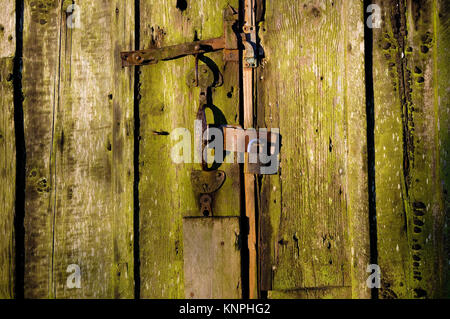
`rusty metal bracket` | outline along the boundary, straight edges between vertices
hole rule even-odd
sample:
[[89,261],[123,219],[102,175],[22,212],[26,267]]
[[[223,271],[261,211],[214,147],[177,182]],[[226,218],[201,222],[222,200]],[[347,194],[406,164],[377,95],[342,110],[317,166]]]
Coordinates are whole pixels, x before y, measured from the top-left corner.
[[194,192],[200,195],[199,200],[200,208],[200,212],[205,216],[212,216],[213,212],[212,211],[213,195],[223,184],[225,180],[226,176],[225,172],[220,170],[208,171],[199,170],[195,170],[191,172],[191,182]]
[[186,78],[186,83],[188,87],[199,87],[203,88],[212,87],[220,87],[223,83],[223,79],[222,74],[218,71],[217,80],[216,81],[214,73],[208,65],[204,64],[200,65],[200,67],[197,63],[195,69],[191,70],[188,74]]
[[201,194],[209,193],[213,193],[219,189],[224,183],[226,177],[225,172],[218,170],[214,171],[195,170],[191,172],[191,183],[193,187],[194,192]]
[[244,24],[242,28],[243,32],[241,36],[244,48],[243,57],[243,64],[244,68],[256,68],[258,65],[258,61],[259,55],[257,43],[257,30],[255,18],[251,13],[254,9],[254,5],[255,5],[253,1],[244,1],[245,10],[244,19]]
[[238,40],[235,29],[238,21],[238,12],[229,5],[224,11],[223,26],[224,30],[223,37],[204,40],[202,40],[159,48],[155,48],[143,50],[121,52],[122,65],[123,67],[155,64],[161,61],[171,60],[189,55],[196,55],[216,51],[223,50],[225,61],[239,61]]
[[244,47],[244,52],[243,57],[244,63],[244,67],[249,68],[256,68],[258,65],[258,57],[256,53],[257,53],[252,42],[248,41],[243,41]]

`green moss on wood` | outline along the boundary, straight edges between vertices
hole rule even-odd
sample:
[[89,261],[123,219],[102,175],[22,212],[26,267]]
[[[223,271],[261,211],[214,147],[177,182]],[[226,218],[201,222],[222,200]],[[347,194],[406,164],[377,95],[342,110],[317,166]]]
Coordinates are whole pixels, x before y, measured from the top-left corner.
[[[260,107],[264,108],[265,122],[260,124],[279,128],[282,136],[281,165],[279,176],[264,177],[262,192],[263,210],[262,238],[263,270],[264,276],[272,276],[271,290],[288,290],[304,288],[318,288],[327,286],[350,287],[354,284],[354,296],[367,297],[368,291],[361,282],[368,262],[367,203],[367,181],[364,166],[367,161],[365,136],[364,89],[361,79],[364,75],[362,46],[363,42],[362,6],[359,2],[350,4],[323,2],[316,3],[280,1],[267,3],[265,22],[260,29],[266,59],[258,81]],[[338,294],[344,298],[350,294]],[[353,14],[341,14],[349,11]],[[350,148],[351,154],[347,157]]]
[[438,114],[436,104],[439,99],[436,92],[441,75],[436,72],[437,46],[436,32],[438,25],[434,21],[437,9],[433,2],[397,1],[379,1],[380,6],[384,8],[384,23],[381,30],[374,30],[374,73],[375,101],[376,197],[378,240],[378,262],[382,271],[381,298],[429,298],[443,296],[448,258],[445,254],[443,244],[444,240],[445,206],[443,195],[442,182],[439,177],[442,171],[439,167],[441,146],[438,140],[439,132],[438,123],[447,119]]
[[[140,182],[139,186],[140,220],[141,298],[184,298],[182,216],[200,216],[197,197],[192,190],[190,179],[190,170],[200,168],[200,164],[174,164],[170,157],[171,149],[178,141],[172,140],[170,134],[174,128],[187,128],[191,133],[193,143],[194,122],[199,102],[199,88],[187,88],[186,76],[194,67],[194,57],[186,57],[171,61],[163,61],[155,65],[141,67],[140,108],[141,130],[139,168]],[[238,1],[190,1],[186,10],[180,12],[175,3],[169,5],[166,1],[159,0],[141,1],[141,48],[147,48],[151,45],[165,46],[193,41],[197,37],[202,40],[221,36],[223,32],[222,20],[223,10],[228,3],[238,9]],[[205,55],[214,62],[224,77],[224,85],[213,90],[213,103],[222,113],[228,124],[239,124],[239,96],[238,67],[236,63],[224,64],[221,52]],[[223,186],[215,195],[213,211],[216,216],[240,216],[240,194],[239,167],[235,164],[224,164],[219,168],[226,172],[227,177]],[[215,123],[208,109],[207,114],[208,123]],[[170,135],[160,135],[153,132],[167,131]],[[234,92],[230,98],[226,95],[230,92]]]
[[0,57],[0,298],[7,299],[15,297],[15,258],[16,254],[15,247],[15,232],[14,228],[16,187],[16,158],[14,120],[13,85],[11,77],[13,70],[13,58],[8,58]]
[[[58,1],[27,1],[25,5],[23,90],[25,98],[24,108],[27,167],[25,235],[25,296],[35,298],[132,298],[134,293],[133,220],[133,70],[121,70],[119,51],[132,49],[134,26],[134,1],[115,1],[99,7],[97,2],[89,1],[77,4],[81,10],[81,28],[68,28],[66,16]],[[65,284],[69,275],[66,271],[69,264],[77,264],[81,270],[81,289],[71,289]]]

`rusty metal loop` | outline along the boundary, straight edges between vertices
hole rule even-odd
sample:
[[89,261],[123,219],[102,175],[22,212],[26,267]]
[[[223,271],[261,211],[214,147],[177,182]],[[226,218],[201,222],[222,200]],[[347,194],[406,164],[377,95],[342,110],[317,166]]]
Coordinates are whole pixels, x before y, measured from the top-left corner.
[[206,106],[206,98],[207,90],[202,89],[200,93],[200,101],[199,108],[197,112],[197,116],[196,119],[200,121],[201,121],[202,125],[201,132],[200,136],[198,138],[200,139],[198,144],[196,145],[201,145],[200,153],[201,159],[201,165],[203,170],[207,170],[208,168],[207,163],[203,157],[203,153],[207,145],[206,141],[202,138],[206,130],[207,132],[207,124],[205,110]]

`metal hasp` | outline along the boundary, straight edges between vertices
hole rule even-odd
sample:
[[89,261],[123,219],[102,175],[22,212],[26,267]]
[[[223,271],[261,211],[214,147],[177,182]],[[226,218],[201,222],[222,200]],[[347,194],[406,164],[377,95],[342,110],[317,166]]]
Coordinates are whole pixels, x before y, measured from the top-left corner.
[[222,37],[205,40],[194,41],[192,42],[169,46],[135,51],[121,52],[122,67],[155,64],[159,62],[178,58],[189,55],[195,55],[222,50],[223,50],[224,58],[225,61],[239,61],[238,40],[237,34],[238,22],[238,12],[230,6],[229,6],[224,10],[223,25],[224,32]]
[[224,171],[216,170],[208,170],[208,166],[203,153],[207,146],[203,137],[208,128],[205,112],[205,109],[208,105],[208,96],[210,93],[210,88],[222,85],[221,80],[216,80],[213,75],[211,69],[206,65],[198,66],[198,57],[196,54],[196,65],[194,70],[188,74],[187,81],[188,86],[196,86],[200,87],[199,102],[199,106],[197,114],[197,120],[201,122],[201,127],[197,128],[195,133],[198,149],[196,150],[201,159],[201,166],[202,170],[193,170],[191,173],[191,183],[194,190],[199,196],[200,213],[204,216],[213,216],[213,195],[224,183],[226,175]]

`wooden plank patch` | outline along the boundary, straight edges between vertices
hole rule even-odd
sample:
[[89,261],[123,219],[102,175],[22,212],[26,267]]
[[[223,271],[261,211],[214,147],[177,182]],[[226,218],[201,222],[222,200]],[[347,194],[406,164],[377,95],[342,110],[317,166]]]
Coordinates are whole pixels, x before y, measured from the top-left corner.
[[236,299],[241,298],[242,293],[241,284],[241,264],[239,230],[239,217],[184,217],[183,222],[184,250],[185,298],[196,299],[204,299],[217,298]]

